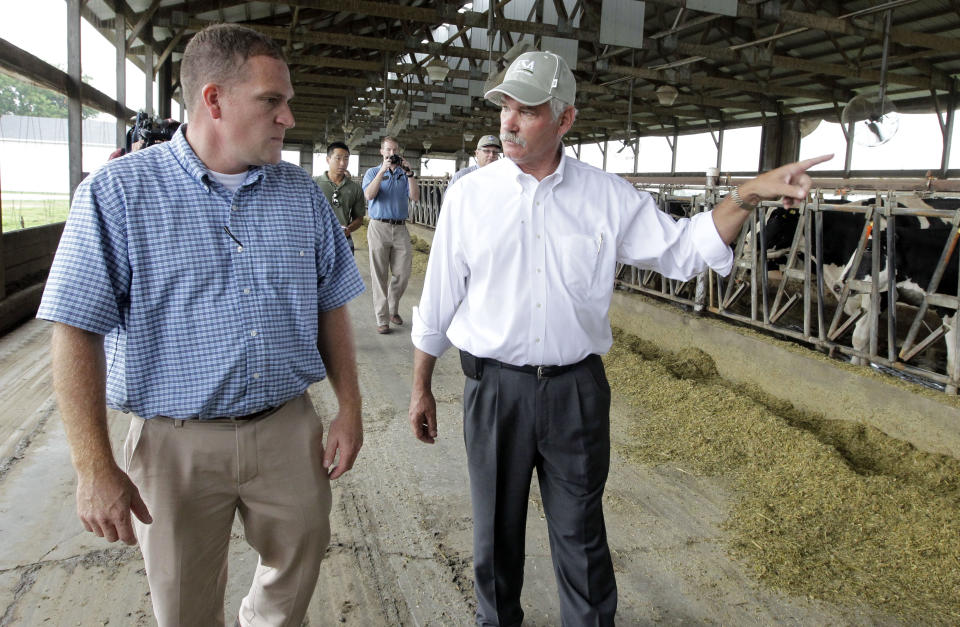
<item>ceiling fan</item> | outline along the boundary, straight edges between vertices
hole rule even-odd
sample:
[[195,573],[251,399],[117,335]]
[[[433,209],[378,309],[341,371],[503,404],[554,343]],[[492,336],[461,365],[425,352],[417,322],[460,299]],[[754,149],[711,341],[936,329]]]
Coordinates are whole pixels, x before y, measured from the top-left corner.
[[846,128],[853,132],[853,138],[856,143],[868,147],[875,147],[886,144],[899,130],[900,116],[892,102],[886,96],[887,67],[890,33],[892,22],[892,9],[887,9],[885,17],[879,91],[878,95],[857,94],[846,104],[841,115],[841,121]]

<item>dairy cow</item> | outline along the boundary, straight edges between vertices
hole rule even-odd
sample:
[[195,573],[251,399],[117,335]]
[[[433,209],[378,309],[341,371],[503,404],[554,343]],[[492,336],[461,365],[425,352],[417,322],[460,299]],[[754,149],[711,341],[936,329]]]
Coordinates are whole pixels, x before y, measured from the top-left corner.
[[[886,222],[880,217],[873,222],[880,227],[876,238],[868,241],[857,268],[852,267],[864,230],[865,214],[824,210],[822,220],[822,273],[825,290],[839,300],[844,284],[854,279],[868,283],[872,281],[873,241],[880,242],[880,264],[879,289],[884,294],[888,288],[886,264]],[[953,228],[950,223],[941,219],[910,216],[897,216],[894,221],[896,301],[916,306],[921,304],[948,238],[953,236]],[[789,249],[799,218],[798,211],[779,208],[770,213],[764,228],[768,255],[776,264],[776,255],[784,256]],[[869,340],[869,323],[871,311],[871,301],[869,292],[851,290],[842,305],[847,316],[860,316],[853,330],[852,347],[865,353]],[[947,372],[953,373],[956,309],[931,306],[940,317],[946,330]],[[954,249],[935,292],[949,296],[956,296],[958,282],[957,253]],[[948,198],[904,199],[912,209],[957,209],[960,205],[960,199]],[[852,363],[862,363],[861,358],[853,357]],[[883,297],[880,308],[885,308],[887,299]],[[873,204],[873,198],[861,204]],[[907,206],[901,201],[899,207]]]

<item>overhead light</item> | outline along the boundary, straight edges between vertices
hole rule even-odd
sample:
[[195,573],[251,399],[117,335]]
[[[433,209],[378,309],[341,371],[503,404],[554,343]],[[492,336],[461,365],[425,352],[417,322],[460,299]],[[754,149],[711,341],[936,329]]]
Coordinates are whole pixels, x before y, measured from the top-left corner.
[[380,104],[375,102],[371,102],[365,106],[368,113],[372,116],[377,116],[381,113],[382,109]]
[[429,151],[433,143],[429,140],[424,140],[422,143],[423,147],[425,151]]
[[438,57],[434,57],[425,67],[426,70],[429,77],[432,82],[440,82],[444,81],[450,70],[449,66]]
[[471,142],[475,136],[474,133],[470,132],[465,132],[463,135],[465,141],[467,142]]
[[675,101],[678,95],[678,91],[673,85],[662,85],[656,89],[656,93],[659,104],[663,106],[671,106]]

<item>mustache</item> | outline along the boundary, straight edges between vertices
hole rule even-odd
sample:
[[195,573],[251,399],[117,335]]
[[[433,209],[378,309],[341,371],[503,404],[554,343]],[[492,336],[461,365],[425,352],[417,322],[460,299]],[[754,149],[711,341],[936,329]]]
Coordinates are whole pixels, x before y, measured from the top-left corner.
[[526,141],[514,133],[505,132],[507,133],[501,133],[500,138],[502,142],[509,142],[514,143],[522,147],[526,147]]

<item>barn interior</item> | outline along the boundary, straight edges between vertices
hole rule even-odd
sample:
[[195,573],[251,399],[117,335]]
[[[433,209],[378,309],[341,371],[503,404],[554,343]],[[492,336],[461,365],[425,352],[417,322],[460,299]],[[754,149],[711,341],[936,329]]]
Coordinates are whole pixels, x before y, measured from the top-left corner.
[[[185,119],[178,68],[189,37],[211,23],[241,23],[268,35],[285,47],[296,95],[285,145],[313,175],[328,142],[344,140],[358,157],[359,174],[379,161],[380,137],[394,135],[417,170],[433,159],[468,165],[476,139],[499,128],[499,111],[482,96],[524,50],[553,50],[567,61],[578,81],[576,123],[564,139],[568,155],[593,154],[598,166],[623,176],[678,219],[710,209],[744,179],[803,157],[803,140],[828,124],[838,125],[835,160],[814,172],[814,192],[774,243],[772,227],[785,221],[778,202],[763,203],[736,241],[734,272],[677,282],[640,268],[619,266],[611,316],[618,339],[607,363],[626,400],[615,450],[621,475],[612,491],[611,526],[640,529],[617,557],[629,622],[848,624],[957,624],[960,414],[960,333],[956,333],[960,224],[960,162],[954,148],[960,67],[960,3],[956,0],[269,0],[66,0],[67,64],[62,69],[0,36],[0,74],[65,97],[67,172],[70,194],[85,177],[84,110],[109,115],[116,147],[124,144],[140,109],[126,102],[128,63],[144,73],[143,111],[156,118]],[[469,609],[468,504],[448,514],[458,459],[448,452],[430,480],[411,475],[428,461],[385,438],[370,437],[369,455],[387,468],[351,485],[379,495],[367,502],[343,488],[337,524],[349,528],[332,560],[344,582],[320,593],[338,608],[329,624],[461,624]],[[0,230],[0,358],[0,465],[0,530],[76,526],[71,512],[44,510],[65,499],[36,499],[32,478],[59,471],[37,452],[56,451],[69,472],[48,383],[47,337],[34,318],[64,223]],[[149,624],[136,552],[109,551],[58,535],[46,545],[32,536],[1,542],[0,625],[72,619],[85,624]],[[367,347],[370,384],[372,433],[394,436],[396,394],[406,394],[407,356]],[[906,115],[935,115],[937,135],[922,166],[900,160],[868,168],[858,167],[857,155],[890,142]],[[684,534],[646,535],[647,517],[694,503],[687,515],[717,523],[734,494],[747,494],[730,517],[731,545],[680,517]],[[448,177],[425,176],[408,220],[419,251],[428,252]],[[115,88],[110,95],[88,82],[81,31],[90,26],[115,47]],[[822,249],[841,239],[837,220],[845,216],[843,261],[863,271],[831,280]],[[548,608],[554,592],[546,560],[530,576],[530,596],[548,599],[539,625],[560,622]],[[686,169],[680,156],[686,138],[707,138],[709,168]],[[661,550],[636,549],[659,541],[679,565],[676,578],[657,582]],[[755,568],[748,574],[700,551],[713,541]],[[651,477],[632,463],[648,464],[666,488],[662,501],[633,492]],[[922,225],[939,225],[923,254],[905,258]],[[110,572],[99,608],[85,587],[99,585],[85,568]],[[903,268],[921,264],[924,279],[916,291],[899,284]],[[653,172],[642,165],[651,141],[667,147]],[[16,181],[0,167],[0,216]],[[455,364],[441,371],[452,399],[462,378]],[[424,534],[377,540],[390,527],[424,528]],[[788,592],[786,602],[754,588],[757,578]],[[55,490],[68,495],[71,475],[64,470]],[[112,577],[134,583],[122,598]],[[429,486],[419,495],[406,492],[416,479]],[[375,573],[353,575],[354,561]],[[427,549],[407,553],[406,541]],[[745,130],[757,145],[742,146]]]

